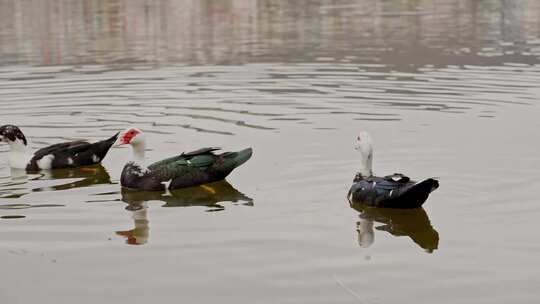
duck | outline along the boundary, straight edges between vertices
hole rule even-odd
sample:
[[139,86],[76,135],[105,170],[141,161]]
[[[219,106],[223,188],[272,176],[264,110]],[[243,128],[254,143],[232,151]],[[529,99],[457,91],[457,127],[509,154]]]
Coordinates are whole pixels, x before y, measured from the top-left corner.
[[145,164],[145,158],[146,138],[144,133],[140,129],[133,127],[121,132],[117,140],[113,146],[118,147],[124,145],[131,145],[133,153],[133,159],[127,162],[122,171],[120,181],[122,187],[133,189],[148,191],[158,191],[171,190],[211,183],[225,179],[234,169],[240,166],[250,159],[252,155],[252,148],[248,148],[237,152],[226,152],[218,154],[214,153],[222,148],[213,147],[203,148],[190,152],[186,152],[153,163],[147,166]]
[[363,130],[357,137],[355,143],[355,149],[361,154],[361,159],[359,171],[355,176],[347,197],[350,203],[361,203],[367,206],[383,208],[390,208],[407,209],[420,208],[427,199],[430,193],[439,187],[439,183],[437,179],[433,178],[428,178],[419,182],[415,182],[405,175],[400,173],[396,173],[382,177],[374,176],[372,171],[373,153],[373,148],[370,134]]
[[0,141],[8,144],[10,149],[9,154],[9,166],[13,169],[22,169],[31,172],[35,172],[43,170],[66,168],[71,168],[98,164],[104,159],[112,145],[116,142],[118,133],[107,139],[92,143],[82,140],[73,141],[54,144],[40,149],[32,153],[27,139],[19,127],[12,125],[4,125],[0,127]]

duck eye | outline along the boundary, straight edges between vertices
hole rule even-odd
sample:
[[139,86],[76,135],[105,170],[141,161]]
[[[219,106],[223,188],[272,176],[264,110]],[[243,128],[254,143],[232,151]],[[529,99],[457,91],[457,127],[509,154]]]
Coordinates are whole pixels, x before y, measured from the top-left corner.
[[360,136],[357,136],[357,140],[360,141],[361,141],[361,140]]

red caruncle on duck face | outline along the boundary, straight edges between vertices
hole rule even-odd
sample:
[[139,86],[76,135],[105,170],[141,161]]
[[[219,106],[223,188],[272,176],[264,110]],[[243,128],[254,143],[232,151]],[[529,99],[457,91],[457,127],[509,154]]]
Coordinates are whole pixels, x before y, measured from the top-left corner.
[[114,145],[117,146],[128,144],[131,144],[134,138],[141,133],[141,131],[135,128],[131,128],[125,131],[120,134],[116,144]]
[[136,129],[134,129],[132,128],[123,133],[122,138],[123,143],[125,144],[129,144],[133,138],[139,134],[141,132]]

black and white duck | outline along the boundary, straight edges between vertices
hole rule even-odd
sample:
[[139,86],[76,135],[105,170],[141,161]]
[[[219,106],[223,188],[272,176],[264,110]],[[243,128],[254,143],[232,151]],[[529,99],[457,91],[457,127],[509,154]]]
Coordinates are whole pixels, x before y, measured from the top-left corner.
[[144,133],[139,128],[129,128],[120,134],[114,146],[118,146],[128,144],[132,146],[133,154],[133,159],[125,165],[121,175],[121,186],[128,188],[149,191],[159,191],[176,189],[204,184],[222,180],[226,177],[237,167],[241,165],[251,158],[253,149],[249,148],[236,152],[226,152],[219,154],[213,153],[221,148],[203,148],[192,152],[184,153],[159,161],[147,166],[145,164],[145,153],[146,141]]
[[373,152],[372,141],[369,133],[362,131],[356,139],[355,148],[361,155],[360,169],[354,179],[348,194],[348,198],[350,202],[355,202],[374,207],[395,208],[405,209],[418,208],[426,201],[430,193],[439,187],[439,182],[433,178],[428,178],[419,182],[412,181],[408,176],[398,173],[382,177],[374,176],[372,170]]
[[34,152],[31,151],[28,141],[23,133],[17,126],[11,125],[4,125],[0,127],[0,141],[6,142],[10,145],[9,158],[9,164],[11,168],[18,169],[22,169],[33,172],[41,170],[64,168],[70,168],[98,164],[106,155],[113,143],[116,141],[118,133],[112,136],[111,138],[93,143],[89,143],[83,140],[60,143],[42,148]]

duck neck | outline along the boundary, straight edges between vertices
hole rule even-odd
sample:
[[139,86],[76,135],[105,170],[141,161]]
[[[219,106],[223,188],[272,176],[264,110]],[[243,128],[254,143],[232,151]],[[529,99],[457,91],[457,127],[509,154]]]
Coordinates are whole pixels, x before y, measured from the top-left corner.
[[23,169],[28,165],[28,163],[32,156],[32,154],[27,144],[18,139],[14,141],[10,141],[9,144],[10,145],[9,160],[10,167],[14,168]]
[[145,166],[145,144],[144,140],[139,142],[135,143],[132,144],[133,154],[133,162],[144,168]]
[[369,177],[373,175],[372,166],[372,162],[373,156],[371,151],[367,156],[362,158],[360,166],[359,171],[360,174],[365,177]]

